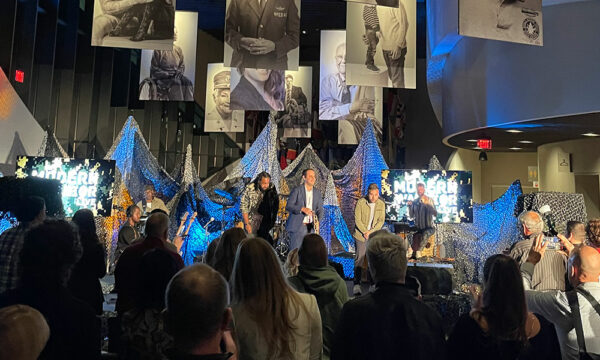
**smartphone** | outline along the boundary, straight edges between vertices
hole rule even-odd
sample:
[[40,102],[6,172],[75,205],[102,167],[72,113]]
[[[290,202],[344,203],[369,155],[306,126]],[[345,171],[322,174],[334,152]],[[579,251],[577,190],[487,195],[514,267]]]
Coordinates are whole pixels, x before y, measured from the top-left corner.
[[560,250],[562,246],[562,245],[558,237],[550,237],[544,236],[544,243],[546,243],[548,244],[546,249],[549,250]]

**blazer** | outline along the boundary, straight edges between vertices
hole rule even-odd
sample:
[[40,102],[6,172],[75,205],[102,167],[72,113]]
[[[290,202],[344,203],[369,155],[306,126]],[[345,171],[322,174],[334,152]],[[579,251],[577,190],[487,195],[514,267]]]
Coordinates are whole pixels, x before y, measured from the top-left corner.
[[[370,208],[366,198],[362,197],[357,203],[355,209],[355,226],[354,239],[365,242],[364,234],[367,230],[370,218]],[[375,204],[375,212],[371,230],[379,230],[383,227],[385,220],[385,205],[384,200],[378,199]]]
[[[294,0],[268,0],[261,10],[257,0],[231,0],[226,16],[226,28],[225,41],[233,48],[233,52],[230,67],[237,67],[280,70],[287,70],[287,53],[299,46],[299,40],[300,22],[299,13]],[[240,45],[242,37],[262,38],[275,42],[275,50],[270,53],[262,55],[252,55]]]
[[252,84],[242,75],[239,82],[232,91],[230,97],[230,110],[249,110],[264,111],[279,110],[277,109],[272,109],[270,105],[264,99]]
[[[301,212],[301,208],[306,207],[306,193],[304,184],[292,189],[285,209],[290,213],[286,225],[287,232],[298,232],[303,225],[303,221],[305,214]],[[322,221],[324,213],[322,196],[319,190],[313,187],[313,200],[312,207],[313,211],[317,216],[320,223]]]

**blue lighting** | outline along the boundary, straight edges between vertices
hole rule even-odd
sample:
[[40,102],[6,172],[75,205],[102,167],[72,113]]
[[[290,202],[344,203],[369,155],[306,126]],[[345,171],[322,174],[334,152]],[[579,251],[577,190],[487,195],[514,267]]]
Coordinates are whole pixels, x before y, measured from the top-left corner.
[[17,219],[12,216],[12,214],[8,213],[0,212],[0,234],[9,229],[18,225],[18,223]]

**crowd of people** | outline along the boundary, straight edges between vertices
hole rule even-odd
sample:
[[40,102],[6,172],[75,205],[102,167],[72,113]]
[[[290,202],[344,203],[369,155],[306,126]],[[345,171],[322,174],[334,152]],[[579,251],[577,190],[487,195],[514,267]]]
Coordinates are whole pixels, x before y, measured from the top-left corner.
[[[270,242],[248,233],[242,228],[230,228],[210,244],[202,263],[185,267],[179,252],[181,239],[168,240],[169,218],[160,208],[149,215],[142,235],[126,228],[127,239],[114,269],[118,332],[108,333],[118,358],[127,359],[483,359],[600,359],[600,219],[591,220],[588,224],[569,222],[567,234],[558,236],[561,246],[553,249],[543,235],[543,218],[531,210],[518,216],[522,238],[503,254],[492,255],[484,264],[482,288],[472,287],[472,311],[462,314],[449,333],[445,332],[440,314],[421,300],[419,280],[407,275],[409,243],[379,226],[380,213],[370,218],[368,208],[377,209],[376,188],[370,188],[357,227],[363,241],[360,262],[367,261],[371,291],[351,298],[346,283],[339,271],[330,265],[327,248],[321,235],[306,232],[283,264]],[[106,255],[97,235],[92,212],[80,209],[71,220],[46,219],[44,199],[30,196],[16,214],[20,224],[0,235],[0,359],[101,359],[101,336],[102,292],[99,280],[106,274]],[[135,205],[129,209],[126,227],[135,228],[141,208]]]

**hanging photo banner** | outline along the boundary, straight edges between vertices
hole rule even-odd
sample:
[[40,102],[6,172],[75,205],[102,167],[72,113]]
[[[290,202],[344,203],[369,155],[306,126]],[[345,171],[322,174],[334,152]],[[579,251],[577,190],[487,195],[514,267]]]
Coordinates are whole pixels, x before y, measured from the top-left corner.
[[353,3],[347,3],[347,32],[346,36],[347,50],[347,84],[379,87],[416,89],[416,0],[400,0],[398,7],[392,7]]
[[230,87],[231,69],[220,64],[212,63],[214,64],[208,64],[207,73],[206,103],[205,108],[207,109],[205,117],[204,128],[205,132],[244,132],[244,110],[230,110]]
[[175,18],[175,41],[171,50],[142,50],[140,70],[139,100],[174,101],[194,101],[194,84],[195,78],[196,56],[198,13],[194,12],[177,11]]
[[312,67],[299,67],[299,71],[285,71],[285,110],[274,114],[274,118],[280,129],[283,129],[283,138],[311,138],[311,128],[313,116],[312,111]]
[[251,69],[252,68],[238,69],[232,68],[231,75],[231,96],[230,109],[236,110],[275,111],[283,111],[285,99],[285,76],[283,70]]
[[300,0],[226,0],[224,64],[231,67],[280,70],[297,70],[299,65],[300,11]]
[[400,2],[400,0],[345,0],[348,2],[360,3],[367,4],[382,6],[393,7],[398,7]]
[[93,17],[91,46],[159,50],[172,50],[174,41],[175,7],[175,0],[156,0],[152,1],[144,0],[95,0]]
[[459,34],[466,36],[534,45],[543,46],[542,0],[459,0]]
[[380,143],[382,138],[382,88],[362,86],[347,86],[346,81],[346,30],[333,30],[329,31],[321,31],[321,46],[319,108],[319,120],[339,120],[338,133],[338,144],[358,144],[365,128],[368,117],[372,120],[376,135]]

